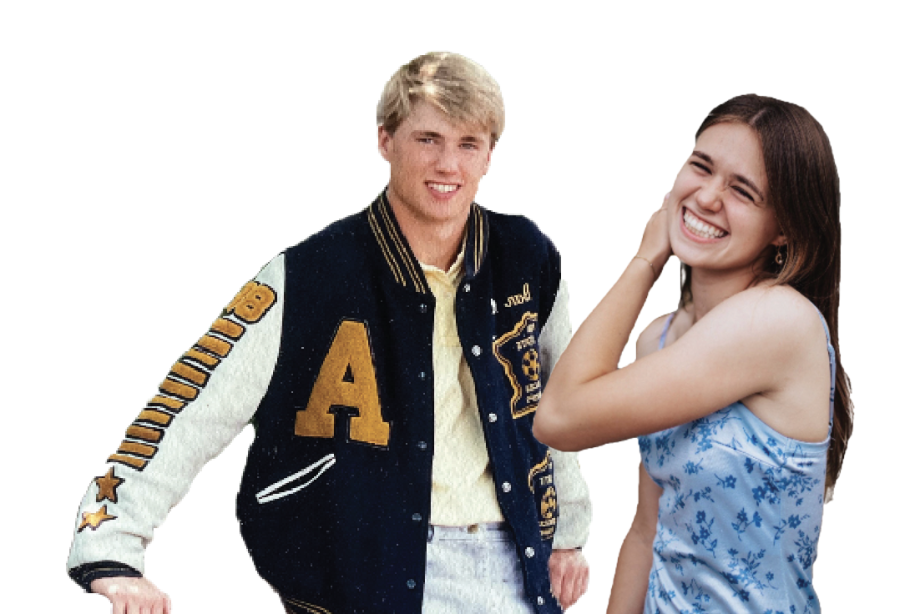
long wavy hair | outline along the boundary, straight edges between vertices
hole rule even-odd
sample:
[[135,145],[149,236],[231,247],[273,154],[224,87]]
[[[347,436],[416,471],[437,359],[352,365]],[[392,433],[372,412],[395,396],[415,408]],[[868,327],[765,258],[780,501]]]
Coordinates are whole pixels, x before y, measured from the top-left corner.
[[[838,312],[840,293],[840,250],[841,242],[839,177],[828,137],[821,126],[808,111],[797,105],[772,98],[748,94],[733,98],[713,109],[699,127],[696,137],[713,125],[728,122],[745,124],[759,135],[769,188],[769,198],[781,230],[787,238],[787,244],[780,248],[771,247],[757,274],[757,281],[773,279],[776,284],[790,285],[810,300],[824,316],[830,331],[836,364],[833,424],[827,462],[826,500],[830,498],[840,472],[853,425],[853,408],[850,396],[850,382],[842,366],[839,345]],[[692,301],[690,266],[682,265],[681,284],[681,307]],[[780,251],[782,264],[776,263],[776,249]]]

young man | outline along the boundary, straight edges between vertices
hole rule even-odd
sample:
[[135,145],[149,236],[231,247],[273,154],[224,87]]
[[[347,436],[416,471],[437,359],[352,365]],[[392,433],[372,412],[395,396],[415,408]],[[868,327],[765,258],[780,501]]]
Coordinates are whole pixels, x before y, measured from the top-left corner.
[[109,596],[117,613],[168,612],[168,598],[142,576],[144,543],[202,466],[252,421],[256,430],[237,502],[242,534],[259,573],[279,592],[287,612],[448,612],[558,612],[578,599],[587,587],[587,564],[579,551],[587,536],[591,505],[574,456],[550,450],[532,437],[531,424],[544,381],[570,337],[565,286],[560,280],[560,255],[529,220],[489,212],[472,202],[503,128],[504,112],[498,85],[480,66],[457,54],[423,55],[400,69],[387,84],[378,106],[378,147],[390,166],[389,187],[364,211],[334,224],[275,258],[237,294],[208,332],[176,364],[85,495],[69,561],[70,575],[83,587]]

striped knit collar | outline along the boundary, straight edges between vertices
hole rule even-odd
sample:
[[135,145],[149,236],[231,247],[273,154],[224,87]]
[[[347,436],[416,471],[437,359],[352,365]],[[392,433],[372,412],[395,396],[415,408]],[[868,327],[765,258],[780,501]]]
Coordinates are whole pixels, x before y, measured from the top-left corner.
[[[386,188],[368,208],[367,215],[369,224],[395,281],[403,286],[408,287],[419,293],[428,294],[430,292],[425,276],[400,227],[388,202]],[[466,277],[475,277],[484,261],[487,246],[488,232],[487,217],[483,208],[473,202],[471,206],[467,226],[464,258]]]

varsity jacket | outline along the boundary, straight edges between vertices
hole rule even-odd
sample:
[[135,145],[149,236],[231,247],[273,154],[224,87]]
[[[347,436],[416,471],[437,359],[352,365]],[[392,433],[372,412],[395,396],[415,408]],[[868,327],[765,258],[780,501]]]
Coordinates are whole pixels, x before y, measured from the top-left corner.
[[[207,332],[174,366],[154,397],[129,428],[124,441],[85,495],[69,560],[70,575],[86,589],[96,577],[141,574],[144,547],[170,507],[183,497],[193,476],[251,420],[256,430],[236,503],[242,534],[258,571],[289,603],[316,612],[421,612],[429,518],[434,427],[432,352],[434,298],[383,193],[369,208],[332,225],[277,257],[240,291]],[[458,335],[471,371],[499,504],[516,543],[528,596],[537,612],[561,612],[551,595],[547,563],[553,547],[581,547],[586,538],[591,507],[574,456],[550,450],[531,435],[533,417],[546,377],[570,337],[564,284],[560,280],[560,257],[551,242],[526,218],[494,214],[472,203],[465,244],[464,273],[455,299]]]

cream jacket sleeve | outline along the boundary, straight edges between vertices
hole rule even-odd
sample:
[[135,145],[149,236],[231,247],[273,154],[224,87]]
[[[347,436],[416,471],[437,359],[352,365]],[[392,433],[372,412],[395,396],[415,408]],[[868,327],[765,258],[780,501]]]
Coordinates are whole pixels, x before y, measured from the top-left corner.
[[[592,513],[592,507],[586,482],[582,476],[576,452],[562,452],[551,448],[551,457],[553,461],[559,511],[559,520],[553,543],[554,549],[567,549],[583,547],[587,540]],[[549,375],[572,336],[572,331],[568,310],[568,287],[562,279],[552,311],[540,335],[539,342],[541,354],[540,359],[545,380]]]
[[101,577],[143,574],[145,548],[171,508],[179,502],[204,464],[218,455],[251,420],[271,381],[280,343],[283,310],[284,258],[279,255],[239,292],[207,332],[172,367],[157,393],[127,429],[125,438],[91,482],[80,505],[67,567],[72,578],[88,591],[91,581]]

